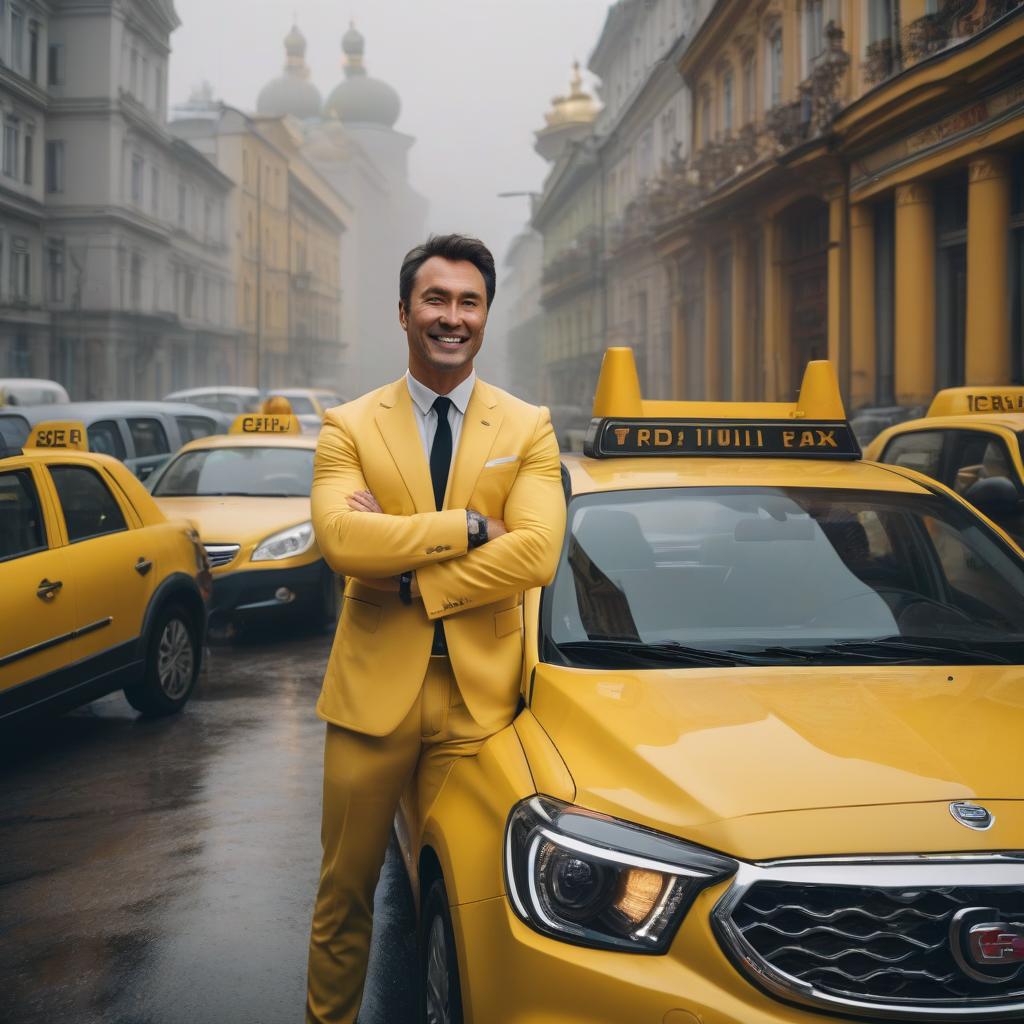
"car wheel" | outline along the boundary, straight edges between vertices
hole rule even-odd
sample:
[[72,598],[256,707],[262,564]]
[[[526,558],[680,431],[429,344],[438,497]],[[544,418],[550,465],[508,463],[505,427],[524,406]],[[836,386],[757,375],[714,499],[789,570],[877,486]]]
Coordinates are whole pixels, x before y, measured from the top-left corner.
[[420,922],[420,978],[422,1017],[424,1024],[463,1024],[459,971],[453,931],[445,887],[442,879],[437,878],[430,886],[423,904]]
[[131,706],[145,716],[156,717],[172,714],[181,710],[188,701],[197,680],[201,657],[196,629],[191,616],[182,606],[172,605],[162,610],[157,616],[148,641],[142,680],[125,688],[125,695]]

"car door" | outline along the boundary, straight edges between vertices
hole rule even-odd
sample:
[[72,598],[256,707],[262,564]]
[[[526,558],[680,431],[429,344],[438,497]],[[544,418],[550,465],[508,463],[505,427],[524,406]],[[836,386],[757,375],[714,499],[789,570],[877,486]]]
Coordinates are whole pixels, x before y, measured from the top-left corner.
[[172,449],[164,423],[154,415],[147,417],[127,417],[127,424],[133,447],[133,454],[128,464],[139,479],[145,480],[169,458]]
[[67,558],[75,579],[75,607],[76,651],[78,658],[102,660],[101,671],[113,670],[132,660],[142,624],[157,578],[157,540],[154,529],[145,528],[115,481],[99,466],[70,462],[49,467],[67,538]]
[[[945,482],[960,495],[970,500],[968,493],[971,486],[981,480],[1002,476],[1012,482],[1020,494],[1021,484],[1005,440],[996,432],[980,429],[961,429],[950,432],[949,447]],[[1019,540],[1024,534],[1024,517],[1019,509],[996,516],[1000,526]]]
[[23,691],[16,695],[11,691],[36,679],[45,685],[46,678],[73,660],[72,637],[74,627],[72,578],[64,549],[61,545],[45,480],[23,460],[5,460],[0,463],[0,645],[0,716],[33,702],[39,695]]

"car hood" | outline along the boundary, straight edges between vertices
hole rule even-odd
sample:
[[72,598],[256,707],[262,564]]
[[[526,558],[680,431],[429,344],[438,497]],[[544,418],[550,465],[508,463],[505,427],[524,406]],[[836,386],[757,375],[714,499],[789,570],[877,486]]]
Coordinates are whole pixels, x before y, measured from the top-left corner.
[[726,834],[716,823],[786,812],[941,802],[1024,798],[1024,670],[1016,666],[859,667],[847,669],[800,667],[626,671],[577,670],[542,664],[537,667],[531,709],[569,769],[578,804],[700,841],[701,835]]
[[236,543],[243,546],[257,543],[273,533],[310,519],[310,499],[306,497],[272,498],[246,497],[156,497],[156,502],[168,518],[185,518],[195,523],[203,543]]

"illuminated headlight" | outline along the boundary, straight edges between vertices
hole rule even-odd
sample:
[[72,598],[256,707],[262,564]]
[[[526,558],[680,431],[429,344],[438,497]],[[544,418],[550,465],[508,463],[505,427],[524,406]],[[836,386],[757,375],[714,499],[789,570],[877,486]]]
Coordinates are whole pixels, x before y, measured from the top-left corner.
[[697,894],[703,889],[732,875],[738,866],[734,861],[665,835],[537,795],[518,804],[508,818],[505,841],[505,872],[509,899],[518,917],[538,932],[573,944],[643,953],[664,953]]
[[279,532],[264,539],[256,548],[251,557],[251,561],[280,560],[304,553],[312,546],[314,539],[312,523],[307,521],[301,524]]

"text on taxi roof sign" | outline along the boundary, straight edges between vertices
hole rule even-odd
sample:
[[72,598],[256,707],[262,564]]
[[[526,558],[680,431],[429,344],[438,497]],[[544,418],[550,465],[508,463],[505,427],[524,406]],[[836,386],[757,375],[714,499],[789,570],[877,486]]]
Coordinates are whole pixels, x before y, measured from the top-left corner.
[[649,401],[642,399],[632,351],[627,348],[609,348],[605,355],[595,397],[592,421],[584,445],[584,454],[594,458],[650,456],[753,456],[795,458],[859,459],[861,449],[846,419],[835,371],[828,361],[813,361],[807,366],[797,402],[729,402]]
[[26,442],[26,447],[45,449],[69,449],[81,451],[89,451],[88,438],[84,423],[72,421],[46,421],[35,426]]
[[1024,413],[1024,387],[1002,386],[967,386],[944,389],[936,394],[927,412],[928,417],[971,414]]
[[251,413],[238,416],[231,425],[229,434],[301,434],[301,426],[297,418],[293,415]]

